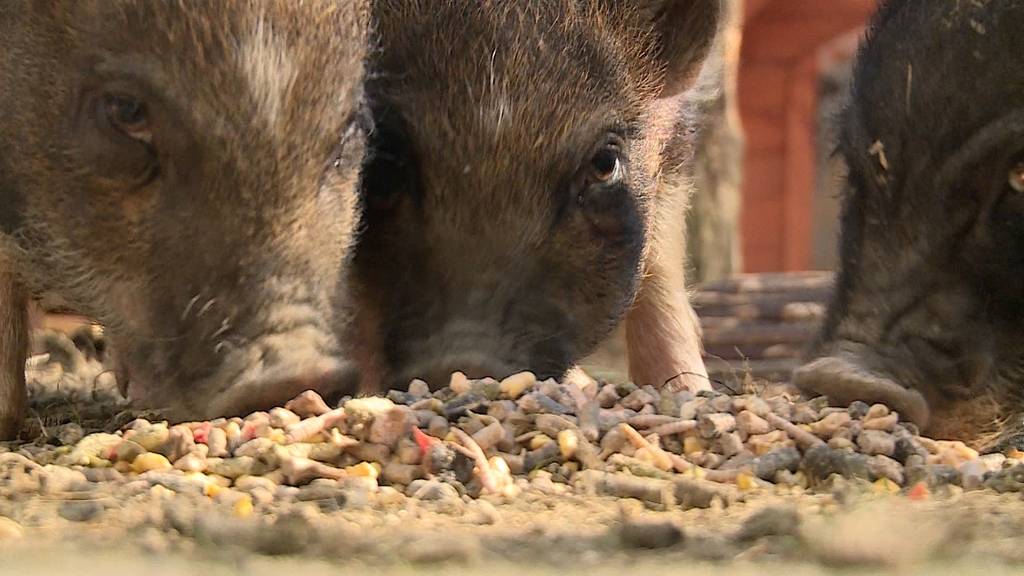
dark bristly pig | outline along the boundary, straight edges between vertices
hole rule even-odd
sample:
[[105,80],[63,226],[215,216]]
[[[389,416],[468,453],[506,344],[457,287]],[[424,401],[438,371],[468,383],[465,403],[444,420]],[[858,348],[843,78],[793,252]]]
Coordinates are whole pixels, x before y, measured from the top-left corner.
[[638,383],[708,388],[695,316],[688,302],[684,277],[685,215],[690,189],[687,173],[694,134],[687,94],[718,31],[721,0],[482,2],[475,0],[379,0],[373,9],[379,41],[367,90],[374,108],[375,129],[364,174],[365,220],[355,255],[356,342],[366,390],[402,385],[417,377],[441,387],[456,369],[476,377],[501,377],[527,369],[545,378],[563,375],[623,321],[626,328],[631,377]]
[[805,390],[825,394],[838,404],[856,400],[887,403],[937,437],[965,439],[982,448],[1019,444],[1024,423],[1024,139],[1024,0],[937,2],[930,0],[891,0],[881,9],[858,59],[852,101],[843,118],[841,153],[850,167],[842,219],[841,266],[835,300],[813,359],[795,372],[795,382]]
[[360,114],[370,7],[360,0],[159,2],[144,0],[3,0],[0,10],[0,416],[0,436],[11,438],[19,429],[25,396],[26,302],[31,298],[80,312],[104,324],[118,354],[121,375],[130,378],[129,392],[147,405],[168,406],[187,417],[230,415],[273,405],[306,388],[327,389],[343,383],[335,305],[357,219],[357,182],[365,146],[364,114]]

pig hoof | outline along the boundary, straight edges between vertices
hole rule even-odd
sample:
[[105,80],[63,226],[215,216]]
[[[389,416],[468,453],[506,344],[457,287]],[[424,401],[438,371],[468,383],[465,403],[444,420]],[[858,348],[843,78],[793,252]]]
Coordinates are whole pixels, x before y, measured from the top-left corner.
[[817,359],[796,369],[793,376],[793,382],[801,391],[827,396],[833,404],[845,405],[858,400],[870,403],[882,403],[899,412],[904,419],[912,422],[923,429],[927,426],[929,418],[929,408],[926,400],[918,391],[905,388],[893,380],[862,367],[845,358],[832,356]]

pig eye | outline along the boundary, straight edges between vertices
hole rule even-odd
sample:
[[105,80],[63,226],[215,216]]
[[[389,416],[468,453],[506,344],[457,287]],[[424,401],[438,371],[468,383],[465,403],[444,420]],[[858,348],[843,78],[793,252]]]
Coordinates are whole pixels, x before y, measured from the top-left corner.
[[1008,179],[1009,185],[1017,192],[1024,193],[1024,163],[1018,164],[1010,171]]
[[135,98],[113,94],[105,94],[100,103],[101,113],[111,127],[129,137],[138,140],[148,143],[152,142],[152,135],[148,111],[145,104]]
[[608,146],[599,151],[592,157],[590,167],[590,175],[594,183],[605,184],[613,184],[622,179],[622,167],[620,154],[618,148],[612,146]]

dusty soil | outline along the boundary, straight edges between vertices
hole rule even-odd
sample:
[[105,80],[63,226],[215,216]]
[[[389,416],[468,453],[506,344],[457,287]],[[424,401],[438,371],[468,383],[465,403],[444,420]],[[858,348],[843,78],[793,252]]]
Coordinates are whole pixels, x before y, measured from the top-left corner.
[[[708,508],[658,510],[655,504],[591,494],[585,487],[526,481],[519,495],[425,499],[408,497],[387,487],[260,503],[253,509],[208,493],[170,490],[140,482],[117,483],[65,481],[51,470],[45,480],[10,472],[15,453],[0,453],[0,467],[9,472],[0,484],[0,540],[6,572],[21,574],[175,574],[333,574],[342,569],[370,569],[381,574],[550,574],[584,570],[594,575],[644,572],[812,575],[840,571],[851,574],[1018,574],[1024,561],[1024,503],[1019,492],[971,491],[948,485],[926,493],[890,492],[869,481],[840,479],[814,490],[780,486],[759,486],[746,491],[742,500],[726,506],[718,501]],[[39,364],[34,375],[31,442],[8,445],[6,450],[31,452],[81,427],[83,432],[119,429],[137,416],[114,394],[99,365],[78,365],[78,378],[47,379],[47,366]],[[44,344],[53,356],[68,342]]]

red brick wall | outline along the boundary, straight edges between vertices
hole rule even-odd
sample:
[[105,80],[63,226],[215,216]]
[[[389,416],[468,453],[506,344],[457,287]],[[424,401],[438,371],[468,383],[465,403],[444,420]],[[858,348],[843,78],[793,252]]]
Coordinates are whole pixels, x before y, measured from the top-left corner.
[[860,33],[875,7],[875,0],[747,0],[739,82],[739,104],[747,141],[741,223],[743,259],[746,270],[752,272],[805,270],[811,266],[812,242],[812,203],[815,183],[816,149],[815,143],[817,99],[820,72],[832,61],[853,56]]

